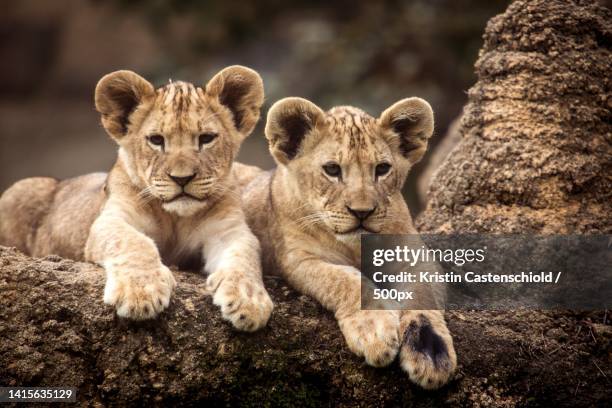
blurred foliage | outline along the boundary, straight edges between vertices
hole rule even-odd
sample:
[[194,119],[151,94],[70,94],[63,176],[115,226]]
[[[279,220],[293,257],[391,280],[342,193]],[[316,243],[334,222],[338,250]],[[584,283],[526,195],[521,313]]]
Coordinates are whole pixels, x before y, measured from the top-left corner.
[[[269,26],[261,22],[268,22],[289,12],[295,11],[304,12],[327,9],[330,3],[322,0],[307,0],[285,1],[280,0],[244,1],[209,1],[187,0],[114,0],[122,7],[129,10],[137,10],[145,14],[152,25],[163,31],[167,26],[169,20],[177,16],[182,17],[188,16],[198,22],[198,29],[193,33],[192,42],[194,47],[202,51],[216,49],[220,43],[231,44],[237,44],[250,39],[254,39],[265,31]],[[351,9],[351,2],[344,1],[333,4],[333,10],[344,9]]]
[[[474,80],[473,68],[487,19],[506,8],[507,2],[498,0],[362,1],[292,1],[268,0],[235,2],[229,1],[164,0],[146,1],[113,0],[121,7],[142,14],[176,56],[178,65],[194,62],[201,58],[235,52],[237,58],[265,71],[275,72],[267,94],[273,97],[287,96],[276,92],[277,87],[289,93],[311,98],[324,107],[340,103],[358,104],[376,111],[413,91],[423,94],[436,104],[444,126],[457,114],[465,99],[464,93]],[[255,48],[259,57],[249,57]]]

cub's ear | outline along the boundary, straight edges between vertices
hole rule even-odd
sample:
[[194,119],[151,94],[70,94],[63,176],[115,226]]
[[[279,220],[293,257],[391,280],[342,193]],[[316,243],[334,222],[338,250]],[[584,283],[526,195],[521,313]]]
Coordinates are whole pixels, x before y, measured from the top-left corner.
[[121,70],[106,75],[98,82],[95,92],[95,103],[97,111],[101,114],[103,126],[113,138],[118,139],[126,135],[130,122],[130,116],[143,101],[147,98],[154,95],[155,91],[153,85],[137,74],[131,71]]
[[237,65],[225,68],[213,77],[206,86],[206,93],[219,99],[220,103],[229,109],[233,116],[233,121],[236,128],[244,137],[248,136],[253,130],[260,116],[260,111],[264,98],[264,93],[263,82],[259,74],[255,71],[246,67]]
[[296,97],[285,98],[275,103],[270,109],[267,116],[267,121],[265,129],[265,135],[268,140],[271,153],[278,163],[285,164],[296,157],[302,151],[304,151],[308,144],[314,142],[313,140],[308,140],[307,136],[315,131],[318,126],[323,126],[325,121],[324,112],[318,107],[310,101]]
[[434,127],[434,119],[432,109],[428,102],[420,98],[414,97],[404,99],[394,104],[383,112],[380,117],[380,123],[383,129],[389,130],[395,134],[398,138],[393,138],[390,142],[398,147],[402,155],[408,159],[412,165],[419,161],[426,151],[428,140],[432,135]]

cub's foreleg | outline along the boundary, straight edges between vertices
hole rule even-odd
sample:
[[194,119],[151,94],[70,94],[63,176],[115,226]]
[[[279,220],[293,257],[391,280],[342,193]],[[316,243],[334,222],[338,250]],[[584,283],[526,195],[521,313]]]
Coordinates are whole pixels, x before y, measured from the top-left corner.
[[247,331],[254,331],[266,325],[273,308],[273,304],[263,284],[262,277],[260,247],[259,242],[248,227],[242,211],[236,210],[222,215],[218,221],[209,221],[198,231],[203,240],[203,254],[205,261],[205,270],[210,274],[207,280],[207,286],[213,294],[213,302],[221,308],[223,318],[231,322],[237,329]]
[[[452,337],[446,323],[444,316],[444,310],[414,310],[408,309],[400,311],[400,328],[401,346],[399,358],[402,369],[407,373],[412,381],[426,389],[434,389],[446,384],[456,369],[457,359]],[[394,286],[400,291],[409,290],[419,294],[415,298],[422,299],[420,307],[433,309],[444,305],[440,301],[445,298],[444,285],[422,284],[408,284],[398,283]],[[402,234],[415,234],[413,227],[406,224],[400,225],[399,229],[391,231],[391,233]],[[420,263],[421,270],[442,271],[441,267],[436,263]],[[406,219],[406,217],[397,217],[401,219]],[[407,302],[406,307],[412,305]]]
[[316,299],[326,308],[334,313],[350,350],[364,358],[369,365],[376,366],[385,366],[392,362],[397,354],[400,346],[399,329],[399,313],[395,310],[361,310],[361,274],[359,270],[351,266],[328,263],[311,254],[296,251],[285,256],[283,268],[286,278],[290,284],[300,291]]
[[172,291],[176,284],[174,277],[168,268],[162,264],[158,250],[153,240],[135,227],[138,217],[133,209],[125,209],[118,203],[109,201],[100,215],[93,224],[86,247],[86,258],[103,266],[108,274],[104,294],[105,303],[115,306],[119,316],[135,319],[143,319],[152,318],[168,306]]

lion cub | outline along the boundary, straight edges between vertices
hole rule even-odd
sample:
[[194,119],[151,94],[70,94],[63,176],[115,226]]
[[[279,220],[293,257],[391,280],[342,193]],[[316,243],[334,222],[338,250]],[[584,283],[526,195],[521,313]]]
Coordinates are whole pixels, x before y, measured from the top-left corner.
[[433,113],[428,103],[420,98],[403,99],[387,109],[377,119],[356,108],[338,107],[325,112],[309,101],[299,98],[288,98],[275,103],[269,111],[265,131],[271,152],[279,167],[270,172],[243,169],[243,202],[249,224],[262,243],[265,269],[277,270],[298,290],[317,299],[323,306],[334,312],[349,348],[373,366],[384,366],[392,362],[398,353],[402,367],[413,381],[426,388],[436,388],[446,383],[456,366],[456,357],[451,336],[444,320],[443,311],[431,310],[404,311],[386,310],[361,310],[360,233],[415,234],[415,229],[401,190],[410,167],[422,157],[433,130]]
[[274,307],[262,283],[259,243],[245,222],[235,179],[231,171],[233,161],[244,138],[250,134],[258,120],[263,98],[263,83],[258,73],[245,67],[233,66],[220,71],[204,88],[181,82],[174,82],[158,89],[137,74],[129,71],[118,71],[102,77],[96,88],[95,103],[107,132],[119,145],[118,159],[109,174],[91,174],[60,182],[50,178],[32,178],[19,181],[0,197],[0,244],[13,246],[34,256],[53,254],[96,262],[104,267],[107,275],[103,301],[115,306],[119,316],[135,319],[152,318],[168,306],[175,279],[165,264],[199,264],[210,274],[207,282],[224,317],[240,330],[253,331],[265,325]]

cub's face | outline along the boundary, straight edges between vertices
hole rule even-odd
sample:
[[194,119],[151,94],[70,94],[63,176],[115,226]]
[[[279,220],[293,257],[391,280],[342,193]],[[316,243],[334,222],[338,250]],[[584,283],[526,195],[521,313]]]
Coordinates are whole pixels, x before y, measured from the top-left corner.
[[190,215],[208,206],[231,188],[227,182],[232,163],[241,143],[251,132],[259,117],[259,110],[263,101],[263,86],[259,75],[250,69],[235,66],[227,68],[215,76],[206,87],[199,87],[183,82],[174,82],[155,90],[151,84],[134,73],[127,71],[120,71],[107,75],[100,81],[96,90],[96,105],[102,116],[102,124],[120,146],[120,160],[131,180],[138,189],[141,201],[159,200],[164,210],[185,216]]
[[400,101],[385,111],[380,118],[374,118],[359,109],[348,107],[338,107],[325,112],[306,100],[298,98],[287,98],[276,103],[269,112],[266,131],[271,151],[279,165],[285,167],[288,175],[299,187],[295,191],[301,202],[295,206],[301,207],[306,215],[298,220],[299,226],[320,225],[342,238],[353,237],[362,233],[376,233],[385,232],[385,226],[390,220],[389,210],[395,200],[401,199],[400,192],[410,167],[422,157],[433,130],[433,114],[428,103],[418,98],[411,98]]

